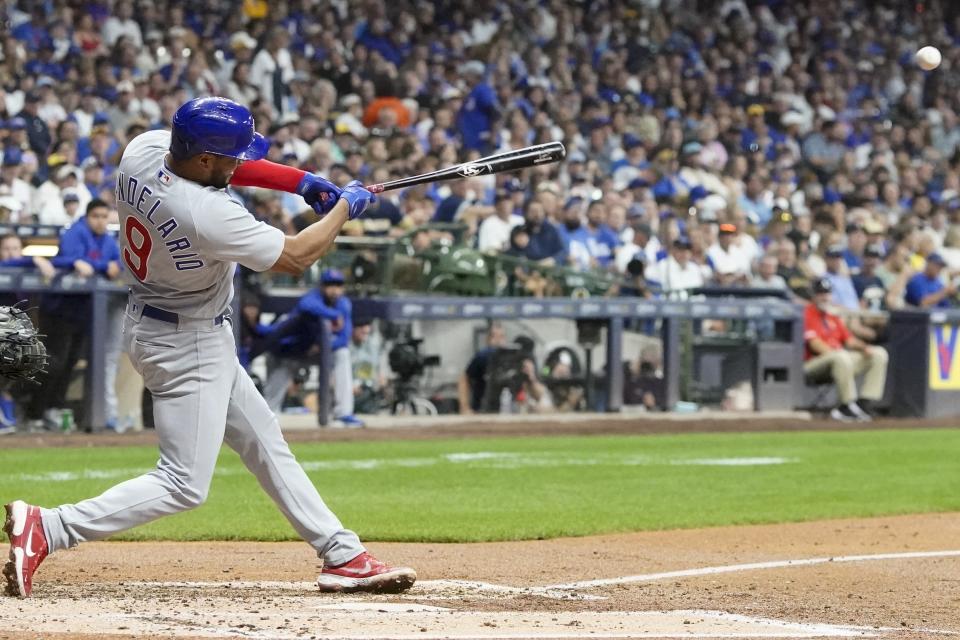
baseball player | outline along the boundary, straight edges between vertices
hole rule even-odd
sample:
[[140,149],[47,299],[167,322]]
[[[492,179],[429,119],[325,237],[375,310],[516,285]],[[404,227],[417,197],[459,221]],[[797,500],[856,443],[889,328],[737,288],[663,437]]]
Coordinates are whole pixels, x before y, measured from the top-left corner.
[[364,427],[364,423],[354,415],[353,379],[349,348],[350,337],[353,329],[351,301],[344,294],[344,275],[339,269],[325,269],[321,275],[319,287],[308,291],[284,319],[266,328],[270,368],[263,394],[272,410],[280,413],[288,388],[297,368],[304,365],[304,354],[310,354],[319,347],[317,327],[319,321],[330,321],[332,332],[330,347],[333,357],[334,417],[333,426],[352,428]]
[[[206,499],[222,442],[234,449],[300,535],[316,550],[324,565],[317,582],[321,591],[399,592],[410,588],[417,577],[413,569],[389,567],[366,552],[355,533],[344,528],[322,499],[283,439],[277,420],[238,361],[229,311],[237,262],[253,270],[299,274],[328,251],[344,222],[359,217],[374,197],[355,180],[342,189],[314,175],[263,160],[270,142],[255,132],[252,114],[245,107],[224,98],[199,98],[183,104],[174,115],[172,132],[150,131],[134,138],[124,152],[117,173],[116,197],[120,217],[121,257],[129,272],[130,291],[124,324],[124,341],[131,359],[151,393],[161,458],[153,471],[115,486],[96,498],[47,510],[18,500],[8,505],[5,529],[11,542],[10,561],[4,566],[8,594],[29,596],[35,570],[49,553],[92,540],[99,540],[157,518],[199,506]],[[229,183],[281,189],[298,194],[325,217],[293,237],[258,221],[224,190]]]

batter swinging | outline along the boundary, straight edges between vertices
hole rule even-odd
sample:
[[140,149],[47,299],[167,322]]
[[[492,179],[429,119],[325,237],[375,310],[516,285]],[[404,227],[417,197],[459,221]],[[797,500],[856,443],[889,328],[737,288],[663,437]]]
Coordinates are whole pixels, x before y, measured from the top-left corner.
[[[174,115],[172,132],[152,131],[138,136],[127,146],[119,166],[116,192],[121,228],[122,257],[130,274],[130,290],[123,335],[131,359],[153,396],[155,424],[160,443],[160,460],[153,471],[113,487],[94,499],[45,510],[19,500],[7,505],[6,531],[11,541],[10,560],[4,567],[8,594],[26,597],[31,593],[33,574],[48,553],[89,541],[99,540],[163,516],[196,507],[205,502],[222,442],[234,449],[303,539],[312,546],[325,563],[317,582],[322,591],[400,592],[411,587],[417,576],[411,568],[390,568],[367,553],[354,532],[347,530],[327,507],[283,439],[277,420],[238,361],[228,308],[233,295],[233,274],[238,263],[257,271],[272,270],[297,275],[320,258],[332,244],[343,223],[359,216],[375,197],[355,181],[341,189],[317,176],[262,160],[270,143],[254,131],[253,117],[245,107],[220,97],[187,101]],[[325,217],[293,237],[258,221],[223,189],[230,183],[295,191]]]

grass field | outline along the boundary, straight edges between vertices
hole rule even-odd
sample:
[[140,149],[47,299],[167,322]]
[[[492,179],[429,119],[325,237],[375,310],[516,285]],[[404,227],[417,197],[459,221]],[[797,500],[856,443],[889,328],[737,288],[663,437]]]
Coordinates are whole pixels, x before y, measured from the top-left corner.
[[[960,429],[656,436],[535,438],[297,444],[292,448],[323,496],[346,525],[368,540],[467,541],[545,538],[611,532],[960,510]],[[153,467],[158,454],[153,447],[22,449],[0,451],[0,498],[23,498],[46,506],[82,500]],[[232,451],[223,451],[207,504],[199,509],[167,518],[127,532],[122,539],[215,539],[282,540],[297,537]]]

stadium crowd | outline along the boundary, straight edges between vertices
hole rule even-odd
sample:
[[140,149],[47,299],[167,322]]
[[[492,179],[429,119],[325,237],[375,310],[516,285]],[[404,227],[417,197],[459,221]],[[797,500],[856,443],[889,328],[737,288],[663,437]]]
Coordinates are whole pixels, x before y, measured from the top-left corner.
[[[430,221],[466,221],[475,247],[581,268],[644,274],[651,285],[667,292],[707,283],[783,288],[808,298],[811,279],[824,275],[836,279],[835,302],[853,308],[951,304],[956,287],[945,274],[960,269],[960,183],[956,155],[960,140],[955,43],[960,34],[960,11],[950,2],[869,2],[801,3],[772,0],[590,2],[491,0],[480,2],[283,2],[211,0],[205,3],[55,0],[7,3],[2,53],[0,212],[10,220],[69,225],[93,198],[113,200],[113,170],[127,140],[147,129],[167,126],[175,108],[192,97],[223,94],[252,107],[259,128],[272,139],[271,159],[319,172],[342,184],[353,177],[371,182],[423,172],[492,152],[554,140],[567,143],[568,162],[512,176],[430,185],[389,195],[350,231],[362,235],[397,234]],[[282,228],[307,224],[313,216],[296,195],[245,193],[253,212]],[[920,43],[939,45],[948,53],[940,71],[923,73],[911,58]]]
[[[93,201],[113,202],[113,173],[125,144],[141,131],[168,126],[173,111],[188,98],[222,94],[252,107],[258,128],[272,139],[269,159],[321,173],[340,185],[355,177],[369,183],[425,172],[495,152],[556,140],[566,143],[567,162],[508,175],[420,186],[384,195],[347,233],[397,236],[431,221],[466,223],[472,246],[553,264],[623,273],[632,281],[623,293],[667,296],[706,284],[784,289],[804,299],[821,276],[831,279],[833,303],[851,310],[953,305],[960,272],[960,48],[960,6],[947,0],[800,2],[781,0],[636,0],[632,1],[496,0],[242,1],[21,0],[6,3],[0,67],[0,219],[70,226]],[[281,228],[298,229],[316,217],[297,195],[238,190],[255,215]],[[912,58],[922,44],[939,46],[946,56],[939,71],[922,72]]]

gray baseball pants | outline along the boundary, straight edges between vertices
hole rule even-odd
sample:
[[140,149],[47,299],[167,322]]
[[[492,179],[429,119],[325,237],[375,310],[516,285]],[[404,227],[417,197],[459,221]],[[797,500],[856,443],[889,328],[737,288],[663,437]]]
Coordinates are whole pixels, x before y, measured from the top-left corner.
[[212,320],[180,320],[178,325],[141,316],[143,304],[130,305],[124,320],[124,340],[127,351],[153,397],[156,429],[159,438],[160,459],[154,471],[119,484],[97,497],[75,504],[42,510],[42,520],[50,551],[72,547],[81,542],[101,539],[164,516],[196,507],[205,502],[222,442],[234,449],[302,538],[310,544],[327,564],[334,565],[349,561],[364,550],[356,534],[344,528],[336,516],[328,508],[283,439],[277,419],[238,362],[230,319],[218,325]]

